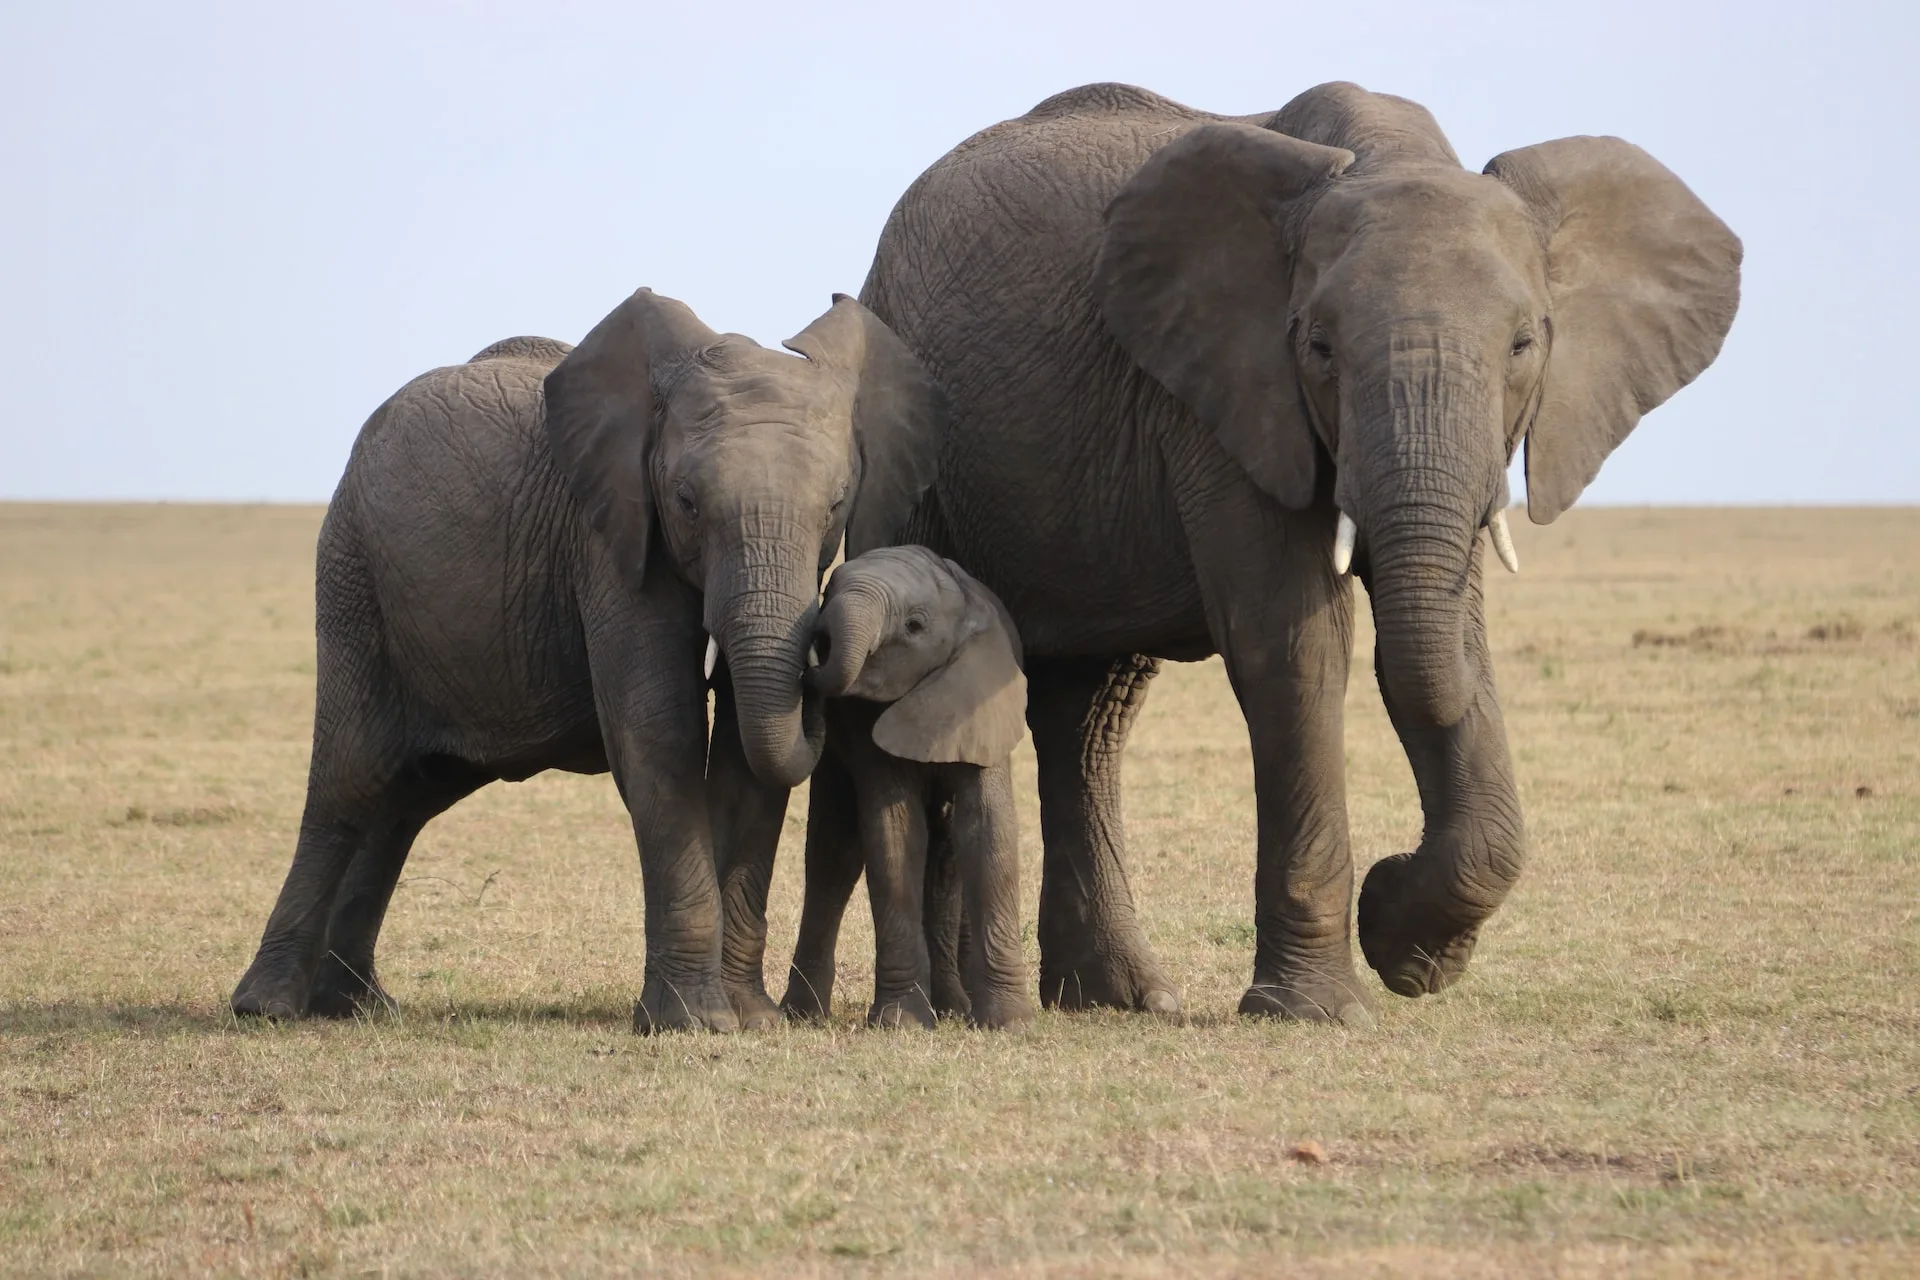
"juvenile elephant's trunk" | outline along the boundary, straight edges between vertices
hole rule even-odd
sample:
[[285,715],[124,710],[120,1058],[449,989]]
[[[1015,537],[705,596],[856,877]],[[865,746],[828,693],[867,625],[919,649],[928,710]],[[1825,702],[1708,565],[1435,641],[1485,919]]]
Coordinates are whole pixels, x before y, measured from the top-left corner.
[[764,549],[747,564],[725,571],[708,594],[708,618],[726,659],[733,690],[743,752],[753,773],[768,785],[793,787],[806,778],[817,764],[824,742],[824,721],[818,696],[802,690],[806,656],[816,617],[815,572],[809,554],[778,555]]
[[885,600],[878,591],[861,584],[835,591],[822,612],[816,638],[821,664],[816,673],[817,686],[826,697],[843,696],[858,679],[883,625],[886,612]]

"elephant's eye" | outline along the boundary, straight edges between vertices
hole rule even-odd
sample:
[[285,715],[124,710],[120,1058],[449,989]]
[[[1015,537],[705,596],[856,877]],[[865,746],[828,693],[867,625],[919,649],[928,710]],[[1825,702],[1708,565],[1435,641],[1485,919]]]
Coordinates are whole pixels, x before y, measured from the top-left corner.
[[1523,355],[1533,346],[1534,338],[1530,333],[1522,333],[1513,340],[1510,353],[1514,357],[1519,357]]
[[675,500],[682,514],[689,521],[697,520],[699,516],[699,507],[691,489],[683,480],[675,485]]
[[920,636],[926,629],[926,621],[918,615],[911,615],[905,620],[904,629],[909,636]]
[[1310,332],[1308,344],[1310,349],[1316,356],[1324,359],[1332,357],[1332,345],[1324,332],[1317,327]]

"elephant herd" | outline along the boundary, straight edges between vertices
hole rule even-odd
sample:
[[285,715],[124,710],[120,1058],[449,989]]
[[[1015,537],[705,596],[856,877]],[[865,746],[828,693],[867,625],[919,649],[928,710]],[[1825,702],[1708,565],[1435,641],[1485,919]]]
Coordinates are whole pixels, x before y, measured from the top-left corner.
[[[1525,837],[1485,633],[1479,531],[1513,570],[1506,468],[1524,440],[1528,514],[1546,524],[1571,505],[1634,425],[1713,361],[1738,309],[1741,242],[1676,176],[1634,145],[1582,136],[1512,150],[1469,172],[1425,108],[1335,82],[1257,116],[1215,116],[1123,84],[1078,87],[966,139],[919,177],[893,208],[859,299],[842,296],[780,352],[707,328],[686,305],[640,289],[575,345],[516,337],[413,380],[373,413],[358,438],[318,539],[316,724],[307,798],[292,866],[232,1005],[242,1015],[342,1015],[389,1000],[375,976],[375,940],[411,844],[426,822],[484,784],[552,769],[613,773],[640,847],[647,921],[636,1029],[763,1027],[829,1009],[839,919],[864,870],[877,928],[873,1023],[930,1025],[939,1013],[1016,1028],[1035,1008],[1022,950],[1010,753],[1026,728],[1036,748],[1042,837],[1038,995],[1044,1005],[1178,1012],[1180,994],[1147,942],[1126,874],[1119,762],[1158,664],[1221,655],[1250,732],[1257,799],[1256,946],[1241,1013],[1368,1025],[1373,999],[1356,974],[1342,725],[1358,575],[1375,614],[1377,683],[1416,778],[1425,826],[1417,849],[1375,862],[1358,894],[1359,948],[1389,990],[1414,997],[1452,984],[1521,868]],[[811,779],[804,910],[784,1000],[770,998],[763,976],[768,882],[791,788]]]

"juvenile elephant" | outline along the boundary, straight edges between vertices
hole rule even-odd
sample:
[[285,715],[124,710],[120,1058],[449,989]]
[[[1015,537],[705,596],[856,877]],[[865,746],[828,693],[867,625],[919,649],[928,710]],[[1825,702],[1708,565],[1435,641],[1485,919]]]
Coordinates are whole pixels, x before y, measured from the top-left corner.
[[[997,599],[958,566],[919,546],[869,551],[834,571],[816,632],[816,685],[827,698],[827,750],[815,775],[806,846],[806,897],[785,1007],[796,1016],[823,1017],[830,1007],[836,942],[841,916],[864,864],[876,930],[876,982],[868,1022],[878,1026],[933,1025],[936,1010],[966,1012],[976,1025],[993,1028],[1025,1027],[1033,1018],[1018,915],[1018,844],[1008,757],[1023,732],[1025,687],[1016,632]],[[929,950],[923,887],[928,878],[930,834],[960,880],[967,924],[961,991],[939,991]],[[935,884],[948,868],[933,866]]]
[[[847,529],[881,539],[896,529],[931,477],[939,431],[939,398],[916,360],[859,303],[843,298],[788,344],[798,357],[710,330],[683,304],[639,289],[573,347],[539,338],[513,338],[411,382],[373,413],[358,438],[320,534],[317,562],[317,699],[308,793],[295,856],[255,958],[231,998],[238,1014],[344,1015],[363,1002],[388,1000],[374,973],[375,939],[411,843],[426,821],[490,780],[520,780],[545,769],[614,773],[639,845],[646,904],[646,973],[635,1015],[636,1029],[767,1024],[780,1015],[760,987],[723,984],[722,895],[714,851],[767,846],[762,829],[778,830],[789,788],[813,769],[825,734],[818,699],[801,688],[822,575]],[[753,855],[724,865],[728,911],[749,918],[762,911],[766,870]],[[710,758],[706,682],[721,657]]]
[[1073,89],[966,140],[914,182],[888,220],[861,297],[919,355],[952,404],[940,478],[901,537],[956,558],[1004,599],[1025,644],[1045,843],[1039,927],[1042,1000],[1174,1011],[1179,998],[1141,931],[1122,860],[1121,749],[1159,661],[1221,654],[1250,729],[1257,796],[1256,949],[1242,1013],[1364,1022],[1372,1017],[1350,960],[1351,873],[1341,723],[1353,634],[1350,568],[1364,579],[1376,618],[1378,683],[1415,774],[1426,823],[1417,850],[1375,864],[1359,897],[1359,939],[1390,990],[1416,996],[1453,983],[1521,867],[1524,833],[1484,631],[1478,532],[1484,527],[1511,569],[1506,466],[1524,438],[1530,515],[1544,524],[1570,505],[1633,426],[1713,361],[1737,311],[1741,242],[1679,179],[1640,149],[1614,138],[1576,137],[1518,149],[1468,172],[1426,109],[1341,82],[1308,90],[1276,112],[1228,119],[1122,84]]

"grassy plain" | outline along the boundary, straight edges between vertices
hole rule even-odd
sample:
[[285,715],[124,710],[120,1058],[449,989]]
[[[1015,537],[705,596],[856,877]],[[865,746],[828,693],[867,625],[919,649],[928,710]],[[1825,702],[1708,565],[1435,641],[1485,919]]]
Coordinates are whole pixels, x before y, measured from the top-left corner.
[[[1372,1034],[1238,1021],[1230,1014],[1251,967],[1252,790],[1245,736],[1217,662],[1169,668],[1154,688],[1127,762],[1133,876],[1149,931],[1192,1011],[1187,1026],[1116,1015],[1045,1015],[1028,1036],[869,1033],[857,1025],[870,977],[870,932],[857,922],[843,942],[838,1022],[753,1036],[634,1038],[627,1029],[642,958],[639,876],[626,821],[608,780],[550,776],[489,789],[431,825],[416,848],[382,940],[382,970],[404,1014],[347,1024],[237,1025],[224,1010],[286,867],[302,795],[312,690],[311,509],[0,506],[0,1261],[6,1273],[210,1271],[234,1274],[947,1271],[1066,1274],[1920,1274],[1920,511],[1591,511],[1516,530],[1525,573],[1490,580],[1491,629],[1531,834],[1532,862],[1459,988],[1416,1003],[1378,991],[1382,1026]],[[1374,692],[1364,632],[1348,703],[1353,829],[1361,867],[1418,837],[1414,788]],[[798,796],[772,899],[776,980],[799,912]],[[1038,885],[1030,749],[1022,748],[1028,917]],[[1311,1140],[1325,1164],[1289,1155]]]

